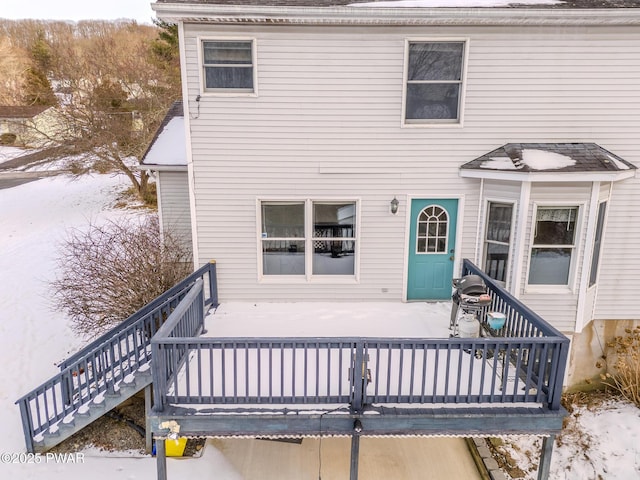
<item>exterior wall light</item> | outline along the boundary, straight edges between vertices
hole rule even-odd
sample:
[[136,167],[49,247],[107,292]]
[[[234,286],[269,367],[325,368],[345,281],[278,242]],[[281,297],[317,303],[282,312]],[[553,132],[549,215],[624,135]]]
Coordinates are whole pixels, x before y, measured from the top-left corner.
[[395,196],[392,201],[391,199],[390,206],[390,212],[395,215],[398,212],[399,202]]

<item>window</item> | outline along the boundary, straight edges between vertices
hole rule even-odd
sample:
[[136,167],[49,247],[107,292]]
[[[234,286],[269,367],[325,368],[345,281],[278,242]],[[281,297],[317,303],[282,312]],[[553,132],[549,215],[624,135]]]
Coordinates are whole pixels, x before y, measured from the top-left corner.
[[254,62],[253,58],[254,42],[250,40],[234,41],[211,40],[202,42],[203,52],[204,84],[204,91],[252,92],[254,92]]
[[262,204],[262,251],[263,273],[267,275],[305,275],[305,236],[304,215],[305,206],[303,202],[297,203],[286,203]]
[[465,42],[408,42],[408,52],[405,99],[405,123],[459,123],[460,117],[464,64]]
[[418,254],[443,253],[447,253],[448,219],[448,213],[442,208],[435,205],[425,207],[418,217],[417,239],[416,246]]
[[538,207],[536,214],[535,226],[528,283],[535,285],[568,285],[573,253],[575,249],[576,220],[578,212],[578,207]]
[[261,202],[261,232],[262,272],[264,276],[279,275],[317,276],[332,275],[355,276],[355,258],[357,241],[356,234],[356,202],[328,202],[307,200],[290,202]]
[[513,209],[513,205],[509,204],[489,202],[488,207],[487,222],[486,226],[484,252],[485,257],[484,270],[491,278],[504,283],[506,280],[507,269],[509,262],[511,227]]
[[607,202],[603,202],[599,204],[596,228],[592,258],[590,272],[589,286],[593,286],[596,282],[597,278],[601,248],[601,244],[602,240]]

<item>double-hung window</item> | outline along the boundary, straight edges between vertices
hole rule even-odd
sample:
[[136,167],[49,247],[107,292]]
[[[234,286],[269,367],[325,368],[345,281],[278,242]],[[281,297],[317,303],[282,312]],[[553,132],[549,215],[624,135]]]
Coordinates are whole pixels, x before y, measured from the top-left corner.
[[202,42],[203,74],[204,92],[235,92],[254,93],[255,71],[254,58],[255,42],[251,40],[206,40]]
[[261,219],[261,237],[262,275],[267,276],[299,276],[308,279],[312,276],[338,275],[343,276],[354,276],[356,269],[357,238],[356,233],[356,203],[351,201],[325,201],[305,200],[303,201],[264,201],[260,203]]
[[487,218],[484,247],[484,271],[492,278],[503,283],[506,282],[507,269],[509,264],[509,257],[513,208],[513,204],[492,202],[489,202],[487,212]]
[[404,99],[405,109],[404,118],[405,124],[415,124],[460,123],[461,118],[466,41],[409,41],[407,45],[406,80]]
[[538,207],[536,212],[528,282],[531,285],[568,285],[570,273],[576,245],[576,227],[579,208],[575,207]]

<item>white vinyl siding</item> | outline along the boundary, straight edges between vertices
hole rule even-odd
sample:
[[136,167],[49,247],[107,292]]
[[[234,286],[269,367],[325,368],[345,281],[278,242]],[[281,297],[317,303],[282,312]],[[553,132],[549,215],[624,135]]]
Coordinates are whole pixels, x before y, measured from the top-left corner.
[[[459,166],[507,142],[536,142],[593,141],[632,162],[640,162],[637,133],[640,128],[638,77],[640,70],[640,31],[625,27],[463,27],[429,27],[429,38],[469,38],[464,115],[464,128],[444,129],[403,128],[402,103],[405,41],[425,35],[422,27],[298,27],[185,24],[187,99],[194,113],[200,88],[199,39],[215,34],[216,38],[255,37],[260,50],[256,60],[260,97],[201,97],[198,117],[191,120],[194,181],[200,262],[217,259],[221,299],[251,300],[401,300],[405,273],[407,197],[426,198],[464,196],[460,240],[455,252],[456,260],[474,257],[477,242],[480,181],[458,177]],[[270,285],[258,282],[256,236],[256,198],[288,198],[302,193],[310,198],[358,198],[360,209],[359,282],[347,285],[322,284]],[[614,251],[616,244],[606,231],[600,276],[611,275],[617,266],[627,267]],[[549,319],[569,328],[565,313],[576,309],[574,296],[557,296],[545,304],[560,303]],[[608,217],[613,226],[631,208],[614,194]],[[628,180],[623,190],[637,198],[638,180]],[[401,204],[397,215],[389,214],[389,202],[396,196]],[[623,245],[625,253],[640,254]],[[545,306],[543,295],[537,304]]]
[[[640,266],[640,249],[637,244],[640,237],[640,182],[638,178],[613,185],[612,196],[607,208],[607,215],[605,232],[602,245],[597,288],[597,297],[594,318],[604,320],[631,319],[640,319],[640,312],[638,305],[637,282]],[[636,161],[636,165],[640,165],[640,161]]]
[[192,251],[191,222],[189,196],[187,175],[186,171],[175,172],[169,171],[161,171],[157,173],[158,177],[158,191],[160,210],[160,218],[162,229],[171,231],[173,235],[177,235],[188,249]]

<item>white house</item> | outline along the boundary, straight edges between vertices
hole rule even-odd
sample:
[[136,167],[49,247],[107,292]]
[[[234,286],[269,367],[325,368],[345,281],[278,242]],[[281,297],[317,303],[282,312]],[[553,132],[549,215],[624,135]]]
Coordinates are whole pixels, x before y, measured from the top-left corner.
[[220,300],[281,301],[346,300],[426,301],[450,298],[452,277],[459,275],[463,258],[469,258],[574,341],[568,383],[578,383],[590,375],[607,337],[640,316],[637,299],[640,276],[640,179],[636,173],[640,158],[640,9],[637,2],[597,2],[599,9],[579,8],[590,3],[573,1],[485,8],[430,8],[426,2],[363,2],[356,0],[274,0],[270,2],[246,0],[159,0],[152,6],[160,19],[178,23],[182,64],[186,166],[162,173],[175,176],[182,204],[168,200],[169,180],[161,179],[161,211],[189,209],[196,266],[217,259]]

